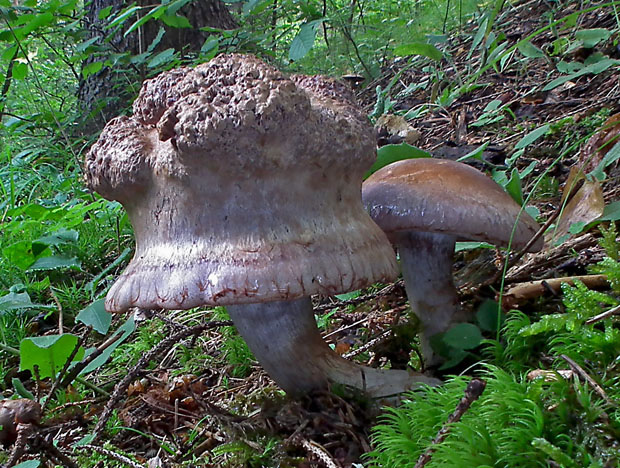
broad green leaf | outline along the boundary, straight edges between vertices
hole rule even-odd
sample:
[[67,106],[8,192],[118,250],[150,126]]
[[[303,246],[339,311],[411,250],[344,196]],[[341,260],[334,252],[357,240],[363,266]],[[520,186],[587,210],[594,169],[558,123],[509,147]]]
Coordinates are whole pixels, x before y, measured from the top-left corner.
[[[113,6],[110,6],[103,8],[99,11],[98,16],[99,19],[102,20],[107,18],[110,14],[113,8]],[[97,39],[99,38],[94,38]]]
[[[38,368],[38,373],[41,379],[55,376],[63,367],[78,344],[78,337],[71,334],[64,334],[27,338],[23,339],[20,344],[20,370],[29,370],[35,374],[35,367]],[[74,358],[74,362],[81,360],[84,354],[84,350],[81,346]]]
[[515,146],[515,150],[521,149],[526,147],[533,143],[541,137],[545,135],[549,132],[550,126],[546,124],[534,130],[523,137]]
[[167,25],[174,28],[191,28],[192,26],[188,19],[184,16],[178,15],[162,15],[160,19]]
[[23,462],[16,465],[15,464],[13,468],[37,468],[41,465],[39,460],[29,460],[24,462]]
[[32,265],[36,258],[33,252],[32,242],[28,241],[21,241],[5,247],[2,251],[3,255],[13,264],[19,268],[25,270]]
[[602,216],[600,218],[601,221],[616,221],[620,220],[620,201],[615,201],[605,206]]
[[402,56],[421,55],[436,61],[440,61],[443,57],[442,52],[433,45],[428,43],[420,42],[410,43],[401,45],[396,47],[393,52],[395,56]]
[[79,235],[78,231],[74,230],[69,230],[62,228],[49,235],[41,237],[32,242],[42,244],[47,246],[54,245],[54,246],[63,244],[74,243],[78,241]]
[[383,146],[377,150],[377,159],[370,169],[365,175],[365,179],[378,170],[387,165],[400,160],[419,158],[428,158],[432,156],[429,153],[406,143],[402,143],[400,144],[392,144]]
[[46,271],[63,269],[68,268],[81,270],[81,262],[75,257],[70,257],[63,255],[52,255],[39,258],[27,269],[28,272],[37,271]]
[[13,66],[13,72],[12,70],[13,77],[17,80],[21,80],[25,78],[27,76],[28,72],[28,65],[25,63],[19,62],[15,62]]
[[469,323],[460,323],[449,329],[442,337],[443,342],[454,348],[464,350],[475,348],[482,342],[482,336],[480,330],[477,326]]
[[289,60],[296,61],[304,57],[312,48],[315,40],[317,30],[319,25],[324,20],[314,20],[304,24],[300,28],[299,32],[293,40],[289,49]]
[[498,306],[498,302],[490,299],[484,301],[479,307],[476,315],[476,319],[481,329],[490,332],[496,332],[498,324],[498,315],[501,328],[506,316]]
[[518,46],[519,51],[527,58],[540,58],[546,56],[542,50],[535,46],[529,41],[524,41],[526,42],[519,43]]
[[584,48],[594,48],[599,42],[607,40],[611,36],[611,32],[609,30],[601,28],[596,28],[594,29],[590,29],[578,30],[575,35],[576,39],[582,42]]
[[105,334],[108,332],[111,322],[111,314],[105,310],[104,304],[106,300],[100,299],[95,301],[77,314],[75,320],[83,323],[87,326],[91,326],[96,331],[101,334]]
[[83,67],[81,72],[84,79],[88,78],[89,76],[94,74],[100,71],[103,67],[103,62],[92,62]]
[[148,62],[147,67],[150,68],[154,68],[172,60],[175,55],[175,48],[170,48],[163,51],[156,55]]
[[14,32],[18,39],[22,39],[35,30],[44,27],[51,23],[54,19],[54,15],[49,12],[46,12],[38,14],[26,14],[21,16],[16,24],[24,24],[23,28],[15,29]]
[[33,307],[34,305],[31,301],[30,297],[27,292],[19,293],[10,292],[5,295],[0,297],[0,311],[17,309]]

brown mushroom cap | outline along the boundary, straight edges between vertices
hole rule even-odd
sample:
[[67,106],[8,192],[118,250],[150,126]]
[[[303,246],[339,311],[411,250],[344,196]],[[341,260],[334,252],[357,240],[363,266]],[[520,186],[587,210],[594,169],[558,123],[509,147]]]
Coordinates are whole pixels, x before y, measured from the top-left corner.
[[135,257],[107,295],[106,307],[111,311],[122,311],[132,306],[151,308],[184,309],[202,305],[221,305],[289,300],[318,293],[330,294],[357,289],[376,282],[392,280],[397,271],[393,252],[386,237],[365,212],[360,200],[362,176],[375,159],[374,133],[365,116],[356,109],[347,97],[340,98],[335,82],[324,78],[295,77],[291,79],[252,56],[224,55],[193,69],[183,68],[166,72],[146,82],[134,104],[134,116],[112,119],[86,157],[86,177],[89,186],[107,198],[120,201],[127,210],[136,235]]
[[[512,247],[518,249],[523,248],[540,228],[535,220],[528,214],[493,180],[468,165],[451,161],[425,158],[400,161],[389,165],[376,172],[363,183],[363,200],[373,218],[389,236],[402,231],[419,231],[448,234],[460,240],[486,241],[495,245],[507,246],[512,236]],[[543,242],[542,238],[529,249],[536,252],[542,248]]]

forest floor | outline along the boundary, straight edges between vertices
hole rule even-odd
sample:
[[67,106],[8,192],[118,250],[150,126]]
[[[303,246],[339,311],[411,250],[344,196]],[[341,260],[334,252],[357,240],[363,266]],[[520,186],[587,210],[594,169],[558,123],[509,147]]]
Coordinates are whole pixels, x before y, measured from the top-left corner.
[[[248,375],[236,378],[228,365],[216,360],[198,376],[170,371],[177,365],[164,348],[160,360],[146,368],[131,370],[136,377],[117,403],[114,425],[131,430],[108,430],[109,442],[118,450],[135,457],[139,466],[181,466],[184,459],[219,453],[219,461],[199,466],[274,466],[327,467],[352,467],[363,462],[362,455],[370,451],[370,431],[381,409],[362,399],[325,393],[311,395],[299,400],[287,399],[257,364],[251,365]],[[527,146],[511,168],[527,175],[520,180],[524,195],[534,193],[527,203],[537,208],[543,223],[562,206],[562,193],[572,168],[594,168],[602,157],[588,145],[588,135],[620,111],[620,68],[615,64],[597,73],[576,74],[554,88],[544,92],[545,85],[570,73],[560,73],[551,49],[564,35],[570,44],[576,43],[569,30],[551,28],[534,36],[531,44],[546,52],[539,57],[525,57],[517,50],[501,65],[491,66],[469,85],[471,90],[410,120],[382,118],[378,124],[379,144],[408,142],[438,158],[459,159],[485,144],[480,158],[469,161],[478,168],[507,167],[518,142],[535,129],[549,124],[549,132]],[[327,340],[340,353],[369,364],[404,368],[413,359],[407,346],[392,329],[407,319],[408,304],[401,281],[345,299],[315,298],[315,309]],[[501,277],[502,253],[491,249],[466,250],[456,255],[456,276],[463,306],[473,309],[487,299],[497,300],[500,292],[527,281],[588,274],[588,267],[604,258],[604,250],[597,242],[598,230],[567,231],[563,243],[548,239],[543,252],[525,255]],[[359,101],[370,115],[376,105],[376,89],[390,87],[391,114],[403,114],[431,102],[456,83],[466,83],[481,64],[480,48],[470,52],[476,24],[470,24],[439,46],[450,61],[411,67],[405,59],[394,60],[378,79],[356,90]],[[509,47],[550,23],[548,1],[530,0],[512,8],[508,19],[495,27],[494,34],[503,34]],[[574,218],[565,221],[588,223],[601,215],[600,206],[620,200],[620,172],[616,164],[609,167],[607,179],[591,190],[603,196],[585,195]],[[42,430],[50,434],[63,430],[72,441],[86,434],[84,430],[107,403],[104,397],[87,413],[75,412],[72,405],[57,408]],[[576,44],[563,60],[583,64],[599,55],[612,59],[620,59],[620,47],[609,38],[588,47]],[[557,292],[545,289],[529,298],[516,297],[509,305],[524,312],[555,313],[560,309]],[[218,327],[203,332],[197,353],[216,354],[227,338]],[[594,12],[579,16],[580,29],[614,28],[615,17]],[[437,375],[470,374],[477,361],[471,357],[456,366]],[[171,336],[181,328],[173,315],[166,319]]]

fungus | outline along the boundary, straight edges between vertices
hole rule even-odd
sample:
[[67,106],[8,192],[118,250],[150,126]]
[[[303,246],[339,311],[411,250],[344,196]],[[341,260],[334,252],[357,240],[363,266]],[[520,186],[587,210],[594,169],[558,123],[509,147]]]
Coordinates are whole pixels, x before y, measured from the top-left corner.
[[87,184],[106,198],[119,201],[125,208],[135,231],[136,249],[134,257],[108,293],[105,308],[116,313],[132,308],[188,309],[198,306],[226,306],[234,323],[267,373],[286,391],[293,394],[327,386],[328,382],[344,383],[365,391],[372,397],[402,392],[418,382],[437,383],[436,379],[394,370],[388,371],[359,366],[340,357],[322,340],[314,319],[310,298],[312,294],[332,295],[391,280],[398,273],[394,252],[384,233],[372,222],[361,202],[361,179],[375,157],[374,133],[365,116],[355,109],[346,86],[325,78],[298,76],[288,78],[253,56],[224,55],[193,69],[185,68],[166,72],[145,83],[133,106],[133,116],[112,119],[86,157]]
[[0,444],[7,446],[15,442],[18,435],[20,424],[39,424],[41,417],[41,407],[38,402],[28,399],[8,399],[0,401]]
[[[480,172],[464,164],[445,160],[429,159],[412,159],[393,163],[376,172],[363,183],[362,198],[371,216],[396,246],[399,253],[402,272],[411,308],[421,321],[420,341],[422,354],[429,365],[438,363],[438,357],[433,354],[429,339],[434,335],[446,331],[454,324],[468,319],[460,307],[452,276],[453,255],[456,240],[482,241],[505,247],[509,245],[514,249],[522,249],[539,229],[538,224],[494,181]],[[530,251],[540,251],[543,243],[542,238],[532,246]]]

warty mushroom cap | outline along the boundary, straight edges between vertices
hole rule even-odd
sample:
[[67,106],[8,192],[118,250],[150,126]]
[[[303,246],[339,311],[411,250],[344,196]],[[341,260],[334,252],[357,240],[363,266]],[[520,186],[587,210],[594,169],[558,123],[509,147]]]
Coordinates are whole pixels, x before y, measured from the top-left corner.
[[254,57],[243,55],[224,55],[193,69],[182,68],[166,72],[146,82],[134,104],[132,117],[119,117],[110,121],[86,157],[86,177],[89,187],[109,199],[118,200],[126,209],[135,231],[136,251],[133,260],[107,294],[106,309],[117,312],[131,307],[185,309],[201,305],[221,305],[291,300],[317,293],[332,294],[361,288],[378,281],[390,281],[398,272],[390,242],[366,213],[360,201],[362,175],[375,159],[374,137],[370,124],[329,79],[313,77],[287,77]]
[[[367,179],[363,186],[363,201],[376,223],[391,237],[402,231],[419,231],[451,235],[460,240],[484,241],[501,246],[507,246],[512,236],[511,246],[515,249],[522,249],[540,228],[535,220],[528,214],[493,180],[466,164],[445,160],[422,158],[399,161],[382,168]],[[539,239],[529,250],[535,252],[542,248],[543,240]]]

